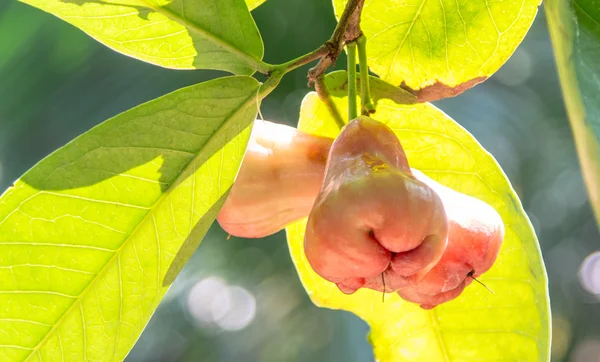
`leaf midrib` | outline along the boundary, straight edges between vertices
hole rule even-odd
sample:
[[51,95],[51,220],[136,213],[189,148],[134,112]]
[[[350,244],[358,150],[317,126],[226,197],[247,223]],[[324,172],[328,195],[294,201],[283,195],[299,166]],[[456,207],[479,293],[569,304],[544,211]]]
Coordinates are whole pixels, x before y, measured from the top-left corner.
[[435,337],[445,362],[450,362],[450,358],[449,358],[441,332],[439,326],[436,312],[437,311],[433,310],[428,312],[430,319],[430,321],[432,325],[432,329],[434,330]]
[[[121,246],[115,250],[113,255],[106,263],[85,289],[81,293],[73,303],[65,311],[42,339],[23,360],[25,362],[29,361],[35,354],[39,354],[39,350],[47,342],[50,337],[59,332],[58,328],[63,322],[66,317],[72,313],[74,309],[78,307],[82,309],[82,302],[88,294],[103,277],[114,263],[120,259],[121,252],[138,233],[142,225],[144,225],[155,215],[154,211],[160,208],[160,207],[173,190],[187,177],[194,174],[188,172],[194,167],[195,163],[201,156],[203,151],[221,132],[239,112],[246,109],[250,105],[250,101],[256,98],[257,94],[253,92],[240,106],[231,112],[226,121],[221,124],[202,146],[196,154],[181,171],[179,176],[173,181],[169,187],[157,200]],[[115,340],[115,352],[118,341],[119,340]],[[82,326],[85,335],[85,322]],[[160,248],[158,245],[157,249],[160,254]],[[260,88],[260,84],[256,84],[257,88]],[[83,349],[86,354],[87,347]],[[158,283],[158,289],[162,285]],[[119,325],[123,322],[119,319]],[[87,342],[84,337],[84,344]]]

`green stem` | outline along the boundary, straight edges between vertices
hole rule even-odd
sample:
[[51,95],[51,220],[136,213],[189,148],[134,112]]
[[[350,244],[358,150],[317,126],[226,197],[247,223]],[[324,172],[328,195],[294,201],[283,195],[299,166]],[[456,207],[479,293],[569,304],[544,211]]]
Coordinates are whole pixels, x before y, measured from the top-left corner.
[[361,108],[361,113],[368,116],[373,113],[375,113],[376,109],[372,101],[370,91],[369,80],[369,76],[366,44],[367,46],[367,40],[363,33],[356,41],[358,50],[360,73],[360,86]]
[[348,119],[351,120],[355,119],[358,115],[357,114],[357,105],[356,82],[356,49],[357,47],[355,42],[347,43],[348,77]]
[[297,58],[281,64],[275,65],[270,66],[269,74],[279,71],[287,73],[296,69],[302,66],[312,62],[321,58],[328,54],[329,50],[328,45],[323,45],[315,50],[309,53],[303,55]]
[[286,73],[286,71],[282,70],[274,70],[271,74],[269,78],[260,86],[258,93],[258,99],[261,101],[273,91],[279,84],[281,80]]

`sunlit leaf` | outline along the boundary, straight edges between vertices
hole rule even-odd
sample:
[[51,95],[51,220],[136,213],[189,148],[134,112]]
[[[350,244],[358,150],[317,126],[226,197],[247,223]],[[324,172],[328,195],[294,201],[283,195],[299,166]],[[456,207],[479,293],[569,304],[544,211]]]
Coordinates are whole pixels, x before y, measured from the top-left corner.
[[[303,249],[305,220],[296,223],[287,228],[289,247],[302,282],[313,302],[318,306],[351,311],[370,324],[371,330],[369,340],[373,345],[376,358],[379,362],[413,361],[549,361],[550,333],[549,305],[546,273],[535,234],[519,200],[506,177],[495,160],[466,130],[430,104],[400,105],[386,99],[380,99],[374,118],[390,126],[401,140],[411,165],[437,181],[459,191],[481,199],[493,206],[502,216],[506,229],[506,237],[499,257],[493,268],[481,277],[481,281],[493,290],[493,294],[477,284],[471,284],[459,298],[429,311],[404,301],[397,295],[388,294],[383,302],[381,293],[363,289],[353,295],[346,295],[340,292],[335,285],[319,277],[308,264]],[[309,93],[302,102],[299,128],[312,133],[334,137],[340,132],[324,105],[315,93]],[[345,99],[341,91],[334,100],[345,114]]]
[[569,115],[578,153],[587,187],[598,222],[600,223],[600,5],[597,1],[589,0],[575,0],[563,1],[549,0],[546,4],[547,17],[553,44],[564,97]]
[[[368,62],[372,70],[385,80],[397,86],[403,84],[417,93],[422,100],[438,99],[458,94],[484,80],[500,68],[519,45],[535,18],[540,0],[459,1],[453,0],[426,1],[420,0],[390,1],[386,0],[365,1],[361,26],[368,40]],[[347,0],[333,0],[338,19]]]
[[250,76],[222,78],[182,89],[116,116],[77,138],[36,165],[0,197],[0,339],[0,361],[121,361],[127,355],[167,290],[169,282],[211,225],[237,173],[249,136],[250,125],[256,115],[258,82]]
[[211,69],[222,70],[238,74],[251,74],[258,70],[264,70],[265,64],[261,61],[263,54],[263,43],[257,28],[243,0],[196,0],[192,1],[180,0],[19,0],[55,15],[82,30],[103,44],[123,54],[163,67],[179,69]]
[[245,0],[249,10],[252,10],[258,7],[263,4],[266,0]]
[[[381,99],[389,99],[399,104],[412,104],[417,102],[416,97],[411,93],[399,87],[397,87],[378,78],[373,76],[369,76],[369,84],[372,91],[372,101],[376,103]],[[347,73],[344,71],[335,71],[328,74],[325,79],[326,86],[329,91],[335,94],[340,94],[347,91]],[[357,85],[361,84],[360,74],[357,74]]]

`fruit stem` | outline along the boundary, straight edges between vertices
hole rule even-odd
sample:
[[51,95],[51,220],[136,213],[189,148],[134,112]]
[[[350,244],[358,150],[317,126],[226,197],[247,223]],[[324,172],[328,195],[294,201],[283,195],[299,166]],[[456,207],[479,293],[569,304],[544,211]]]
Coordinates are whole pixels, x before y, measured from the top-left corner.
[[354,119],[358,116],[357,111],[357,105],[356,82],[356,42],[347,43],[347,53],[348,87],[348,119],[349,121]]
[[364,34],[361,34],[356,40],[358,51],[360,74],[360,86],[361,108],[361,114],[367,116],[375,112],[376,110],[371,98],[369,82],[369,74],[367,56],[367,40]]

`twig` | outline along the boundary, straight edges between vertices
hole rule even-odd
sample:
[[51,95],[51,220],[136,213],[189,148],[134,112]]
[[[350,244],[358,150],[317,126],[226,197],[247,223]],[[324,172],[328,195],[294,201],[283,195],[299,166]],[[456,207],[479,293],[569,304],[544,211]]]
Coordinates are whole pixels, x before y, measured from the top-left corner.
[[347,43],[350,42],[355,41],[362,35],[362,31],[360,26],[362,10],[365,1],[358,1],[358,2],[348,21],[348,26],[345,33],[345,40]]
[[308,71],[308,86],[315,85],[315,89],[321,99],[325,104],[336,121],[339,127],[343,127],[345,124],[328,91],[324,81],[324,75],[326,71],[338,58],[346,42],[356,40],[362,33],[360,30],[360,18],[364,0],[349,0],[346,4],[345,8],[332,35],[328,41],[317,49],[309,53],[288,62],[277,65],[269,65],[267,75],[271,78],[276,78],[268,85],[265,83],[260,92],[263,97],[270,93],[277,84],[283,75],[299,67],[319,59],[319,62],[312,68]]
[[320,99],[325,105],[329,112],[336,122],[340,130],[345,126],[345,121],[344,121],[329,92],[325,83],[324,76],[323,74],[317,78],[314,83],[315,89]]
[[[310,69],[308,73],[308,77],[309,85],[313,84],[317,78],[325,72],[337,59],[343,48],[345,43],[350,37],[354,36],[357,29],[360,33],[360,28],[359,24],[360,20],[360,14],[365,0],[349,0],[346,4],[345,8],[335,29],[330,39],[325,44],[328,50],[328,53],[320,59],[316,66]],[[352,30],[351,35],[346,31]]]
[[353,40],[362,34],[360,30],[360,18],[364,0],[349,0],[331,37],[323,46],[327,49],[327,53],[323,56],[315,66],[308,71],[308,86],[314,85],[317,93],[319,97],[324,103],[340,128],[344,127],[345,123],[332,99],[324,81],[324,75],[326,71],[337,59],[348,39]]
[[287,73],[309,63],[322,58],[328,54],[330,50],[328,46],[325,44],[313,51],[290,61],[272,67],[271,71],[267,74],[270,75],[279,71],[280,72]]

